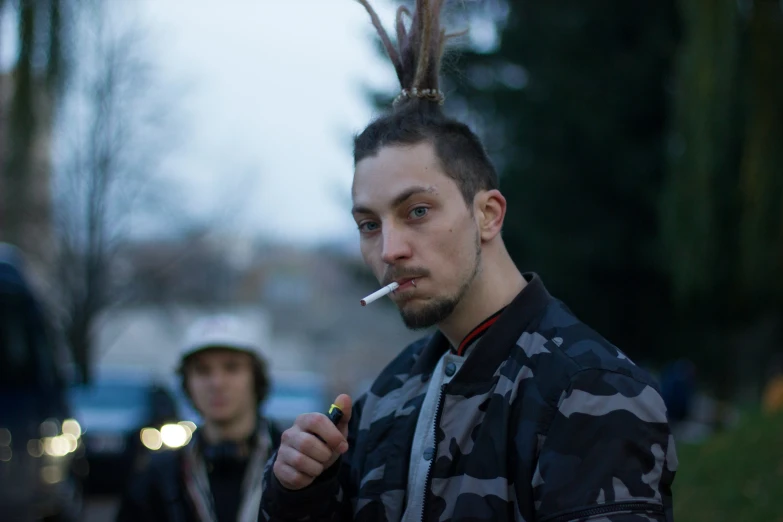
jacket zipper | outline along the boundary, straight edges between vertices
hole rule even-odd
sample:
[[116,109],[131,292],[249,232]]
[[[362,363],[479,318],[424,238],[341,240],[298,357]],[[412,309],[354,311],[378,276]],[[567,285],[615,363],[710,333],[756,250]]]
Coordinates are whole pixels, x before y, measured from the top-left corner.
[[422,502],[421,522],[425,522],[425,517],[427,502],[429,496],[432,477],[432,468],[437,455],[437,435],[444,399],[444,394],[445,384],[441,386],[434,422],[433,443],[433,454],[430,460],[426,477],[425,484],[424,494]]
[[663,514],[663,505],[646,502],[627,501],[625,502],[619,502],[606,505],[583,509],[563,514],[542,518],[538,522],[568,522],[574,520],[601,515],[613,514],[623,512],[639,513],[642,512],[646,513]]

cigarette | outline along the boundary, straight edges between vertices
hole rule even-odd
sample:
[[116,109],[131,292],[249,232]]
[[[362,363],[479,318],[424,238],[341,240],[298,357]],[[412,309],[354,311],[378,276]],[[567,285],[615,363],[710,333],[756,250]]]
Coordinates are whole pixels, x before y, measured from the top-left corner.
[[400,285],[396,282],[392,282],[373,293],[369,295],[360,301],[362,306],[365,306],[397,289]]

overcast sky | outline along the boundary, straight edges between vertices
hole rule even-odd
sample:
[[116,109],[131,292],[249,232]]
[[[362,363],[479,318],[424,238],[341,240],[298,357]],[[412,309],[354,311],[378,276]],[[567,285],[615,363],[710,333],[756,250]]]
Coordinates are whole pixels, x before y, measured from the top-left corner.
[[[398,88],[391,64],[375,52],[372,27],[362,6],[354,0],[236,0],[221,2],[202,0],[113,0],[107,4],[113,9],[122,9],[121,20],[135,21],[146,33],[143,48],[157,69],[157,77],[181,115],[182,124],[163,170],[178,189],[177,200],[201,217],[228,216],[232,228],[241,235],[261,234],[305,243],[358,237],[349,212],[352,168],[350,136],[369,122],[374,113],[365,94],[367,86],[392,90]],[[8,66],[14,51],[8,40],[13,30],[6,17],[0,44],[0,67]],[[372,1],[387,28],[393,27],[394,7],[391,0]]]
[[[369,18],[360,4],[351,0],[235,0],[231,2],[212,2],[205,0],[145,0],[138,2],[141,18],[149,27],[151,45],[165,75],[174,84],[185,82],[189,87],[181,101],[189,125],[184,142],[178,146],[178,154],[169,161],[167,171],[178,174],[180,181],[192,186],[193,204],[213,212],[218,209],[240,214],[233,222],[244,233],[259,233],[306,242],[319,241],[328,238],[350,238],[356,235],[348,204],[352,166],[349,137],[373,117],[362,88],[366,85],[395,88],[394,70],[373,51]],[[393,12],[386,0],[376,0],[377,8],[391,24]]]

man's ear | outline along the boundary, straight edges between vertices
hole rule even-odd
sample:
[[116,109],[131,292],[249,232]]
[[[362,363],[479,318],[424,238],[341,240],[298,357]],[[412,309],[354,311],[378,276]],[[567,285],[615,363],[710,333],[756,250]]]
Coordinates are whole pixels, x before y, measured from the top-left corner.
[[507,203],[505,198],[498,189],[493,189],[488,191],[482,191],[477,194],[474,200],[475,214],[481,237],[482,242],[490,241],[500,233],[502,228],[506,212]]

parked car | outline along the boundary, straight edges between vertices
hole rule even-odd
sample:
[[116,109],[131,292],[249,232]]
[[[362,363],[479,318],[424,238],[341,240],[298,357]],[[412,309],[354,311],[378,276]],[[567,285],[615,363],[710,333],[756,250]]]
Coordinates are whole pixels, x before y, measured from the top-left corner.
[[75,417],[82,428],[89,472],[84,489],[90,493],[118,494],[124,491],[128,477],[138,459],[150,451],[155,451],[164,447],[162,434],[171,431],[163,426],[176,425],[180,420],[175,399],[170,389],[146,372],[133,372],[126,370],[103,370],[94,377],[88,385],[76,385],[71,388],[70,395]]
[[73,465],[82,450],[79,424],[71,418],[62,363],[65,345],[32,286],[26,273],[21,253],[13,246],[0,243],[0,518],[5,521],[29,520],[76,521],[81,517],[81,489]]

